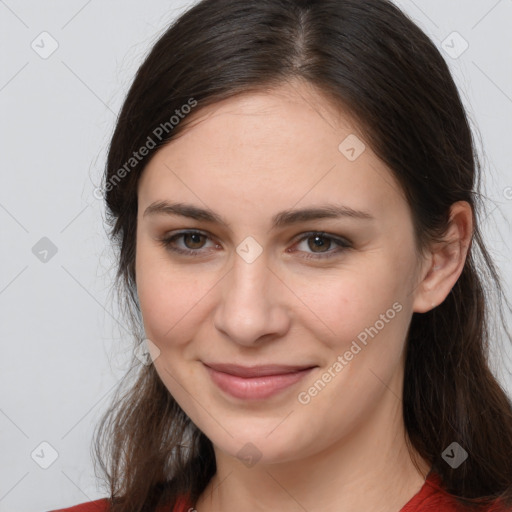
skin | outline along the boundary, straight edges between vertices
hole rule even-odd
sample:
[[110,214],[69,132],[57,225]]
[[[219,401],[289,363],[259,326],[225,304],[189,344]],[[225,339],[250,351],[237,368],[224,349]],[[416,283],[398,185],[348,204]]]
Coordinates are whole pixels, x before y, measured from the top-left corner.
[[[424,313],[445,299],[462,271],[472,231],[471,207],[465,202],[454,203],[446,243],[433,246],[423,258],[416,253],[411,212],[390,170],[376,157],[369,146],[352,162],[337,147],[351,133],[363,140],[356,124],[314,89],[303,82],[290,82],[272,90],[236,96],[189,114],[187,130],[156,153],[144,170],[139,183],[136,262],[137,286],[146,335],[160,352],[153,351],[155,368],[169,392],[214,445],[218,470],[195,506],[199,512],[236,510],[255,511],[271,510],[321,512],[398,511],[421,489],[431,464],[417,456],[420,472],[416,469],[407,450],[401,407],[406,334],[413,312]],[[247,401],[226,396],[211,380],[202,361],[255,365],[264,363],[317,365],[313,372],[300,382],[265,400]],[[311,220],[271,231],[271,217],[282,210],[312,206],[328,202],[370,212],[374,221],[349,218]],[[402,307],[361,349],[307,404],[299,403],[298,394],[309,389],[348,350],[358,335],[385,315],[395,302]],[[148,205],[161,200],[188,203],[218,212],[229,226],[163,214],[143,215]],[[166,249],[157,239],[188,229],[200,230],[206,237],[178,237],[173,246],[198,252],[201,256],[184,256]],[[315,248],[314,239],[302,237],[311,230],[350,241],[352,247],[339,253],[335,242],[324,238],[325,247]],[[250,264],[235,251],[248,235],[262,247],[262,253]],[[243,447],[261,458],[249,466],[236,456]],[[331,256],[316,260],[305,258],[327,253]]]

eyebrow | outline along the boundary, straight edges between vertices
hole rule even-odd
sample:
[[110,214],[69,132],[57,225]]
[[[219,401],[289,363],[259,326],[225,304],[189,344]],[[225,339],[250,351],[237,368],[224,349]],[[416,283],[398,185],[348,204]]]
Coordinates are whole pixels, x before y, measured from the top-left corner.
[[[340,218],[345,217],[363,220],[376,220],[369,212],[353,209],[347,206],[328,204],[323,204],[312,207],[300,209],[290,209],[282,211],[273,216],[272,221],[272,229],[283,227],[307,221],[328,218]],[[191,204],[181,203],[173,203],[166,201],[157,201],[147,206],[142,217],[158,215],[175,215],[207,222],[220,224],[229,227],[229,225],[221,216],[209,209],[201,208]]]

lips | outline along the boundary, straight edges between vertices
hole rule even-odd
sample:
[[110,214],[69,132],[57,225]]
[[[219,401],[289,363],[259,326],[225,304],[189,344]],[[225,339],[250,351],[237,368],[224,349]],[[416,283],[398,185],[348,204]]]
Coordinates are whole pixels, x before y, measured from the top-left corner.
[[295,366],[285,365],[274,365],[242,366],[231,364],[203,363],[212,381],[220,390],[234,398],[245,400],[261,400],[266,399],[296,384],[313,370],[314,366],[304,365]]
[[274,365],[274,364],[254,366],[242,366],[233,364],[221,363],[203,363],[207,366],[219,372],[225,373],[236,376],[246,378],[288,374],[309,369],[314,367],[314,365],[291,366],[289,365]]

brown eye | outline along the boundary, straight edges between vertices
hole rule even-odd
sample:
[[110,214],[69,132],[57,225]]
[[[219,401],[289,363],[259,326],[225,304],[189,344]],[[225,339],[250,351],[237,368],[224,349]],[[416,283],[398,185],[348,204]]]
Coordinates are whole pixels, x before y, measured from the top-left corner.
[[[297,251],[300,252],[305,253],[302,257],[306,259],[315,259],[330,258],[338,256],[352,248],[352,246],[350,242],[342,238],[335,237],[322,232],[311,232],[305,234],[296,244],[299,248],[302,243],[307,242],[306,247]],[[329,250],[333,247],[334,245],[334,250]]]
[[206,238],[204,235],[196,233],[186,233],[181,235],[183,238],[184,245],[189,249],[198,249],[202,248],[203,244],[202,245],[201,240],[202,238]]
[[312,244],[308,242],[308,247],[314,252],[320,252],[320,253],[324,252],[331,247],[331,241],[328,237],[324,237],[320,235],[316,235],[308,238],[309,241],[313,240]]
[[[185,231],[159,239],[159,243],[168,251],[180,254],[195,256],[199,256],[204,255],[204,249],[206,240],[211,240],[210,237],[202,233],[194,231]],[[177,243],[181,240],[181,244]]]

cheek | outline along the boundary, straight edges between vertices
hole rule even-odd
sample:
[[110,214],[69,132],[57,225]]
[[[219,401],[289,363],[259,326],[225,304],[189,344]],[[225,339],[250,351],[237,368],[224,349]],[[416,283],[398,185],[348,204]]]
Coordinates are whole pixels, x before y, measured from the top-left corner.
[[203,272],[200,279],[192,270],[181,271],[178,266],[174,265],[158,251],[141,248],[138,249],[136,263],[137,289],[146,335],[163,350],[171,345],[178,345],[186,341],[188,329],[192,329],[194,325],[197,326],[209,293],[217,281]]
[[391,270],[383,259],[363,266],[363,270],[351,269],[341,269],[323,274],[314,279],[306,278],[295,283],[296,292],[311,313],[308,323],[320,339],[327,340],[326,343],[336,350],[340,350],[361,334],[360,338],[364,338],[365,329],[370,328],[376,324],[384,330],[391,331],[389,327],[400,316],[397,310],[403,310],[404,285],[401,277]]
[[[314,288],[310,283],[309,293],[305,282],[302,295],[316,314],[304,321],[313,339],[320,341],[327,350],[321,351],[323,365],[322,372],[302,387],[300,400],[311,400],[318,415],[335,415],[341,424],[346,421],[347,410],[356,419],[367,410],[369,404],[377,402],[397,371],[403,351],[410,315],[408,307],[404,300],[406,287],[400,275],[392,275],[387,265],[378,266],[376,261],[373,270],[357,273],[353,270],[342,277],[333,275],[328,279],[319,281]],[[339,404],[338,413],[332,413],[332,403]],[[332,435],[337,435],[334,420]],[[314,319],[317,315],[322,322]]]

